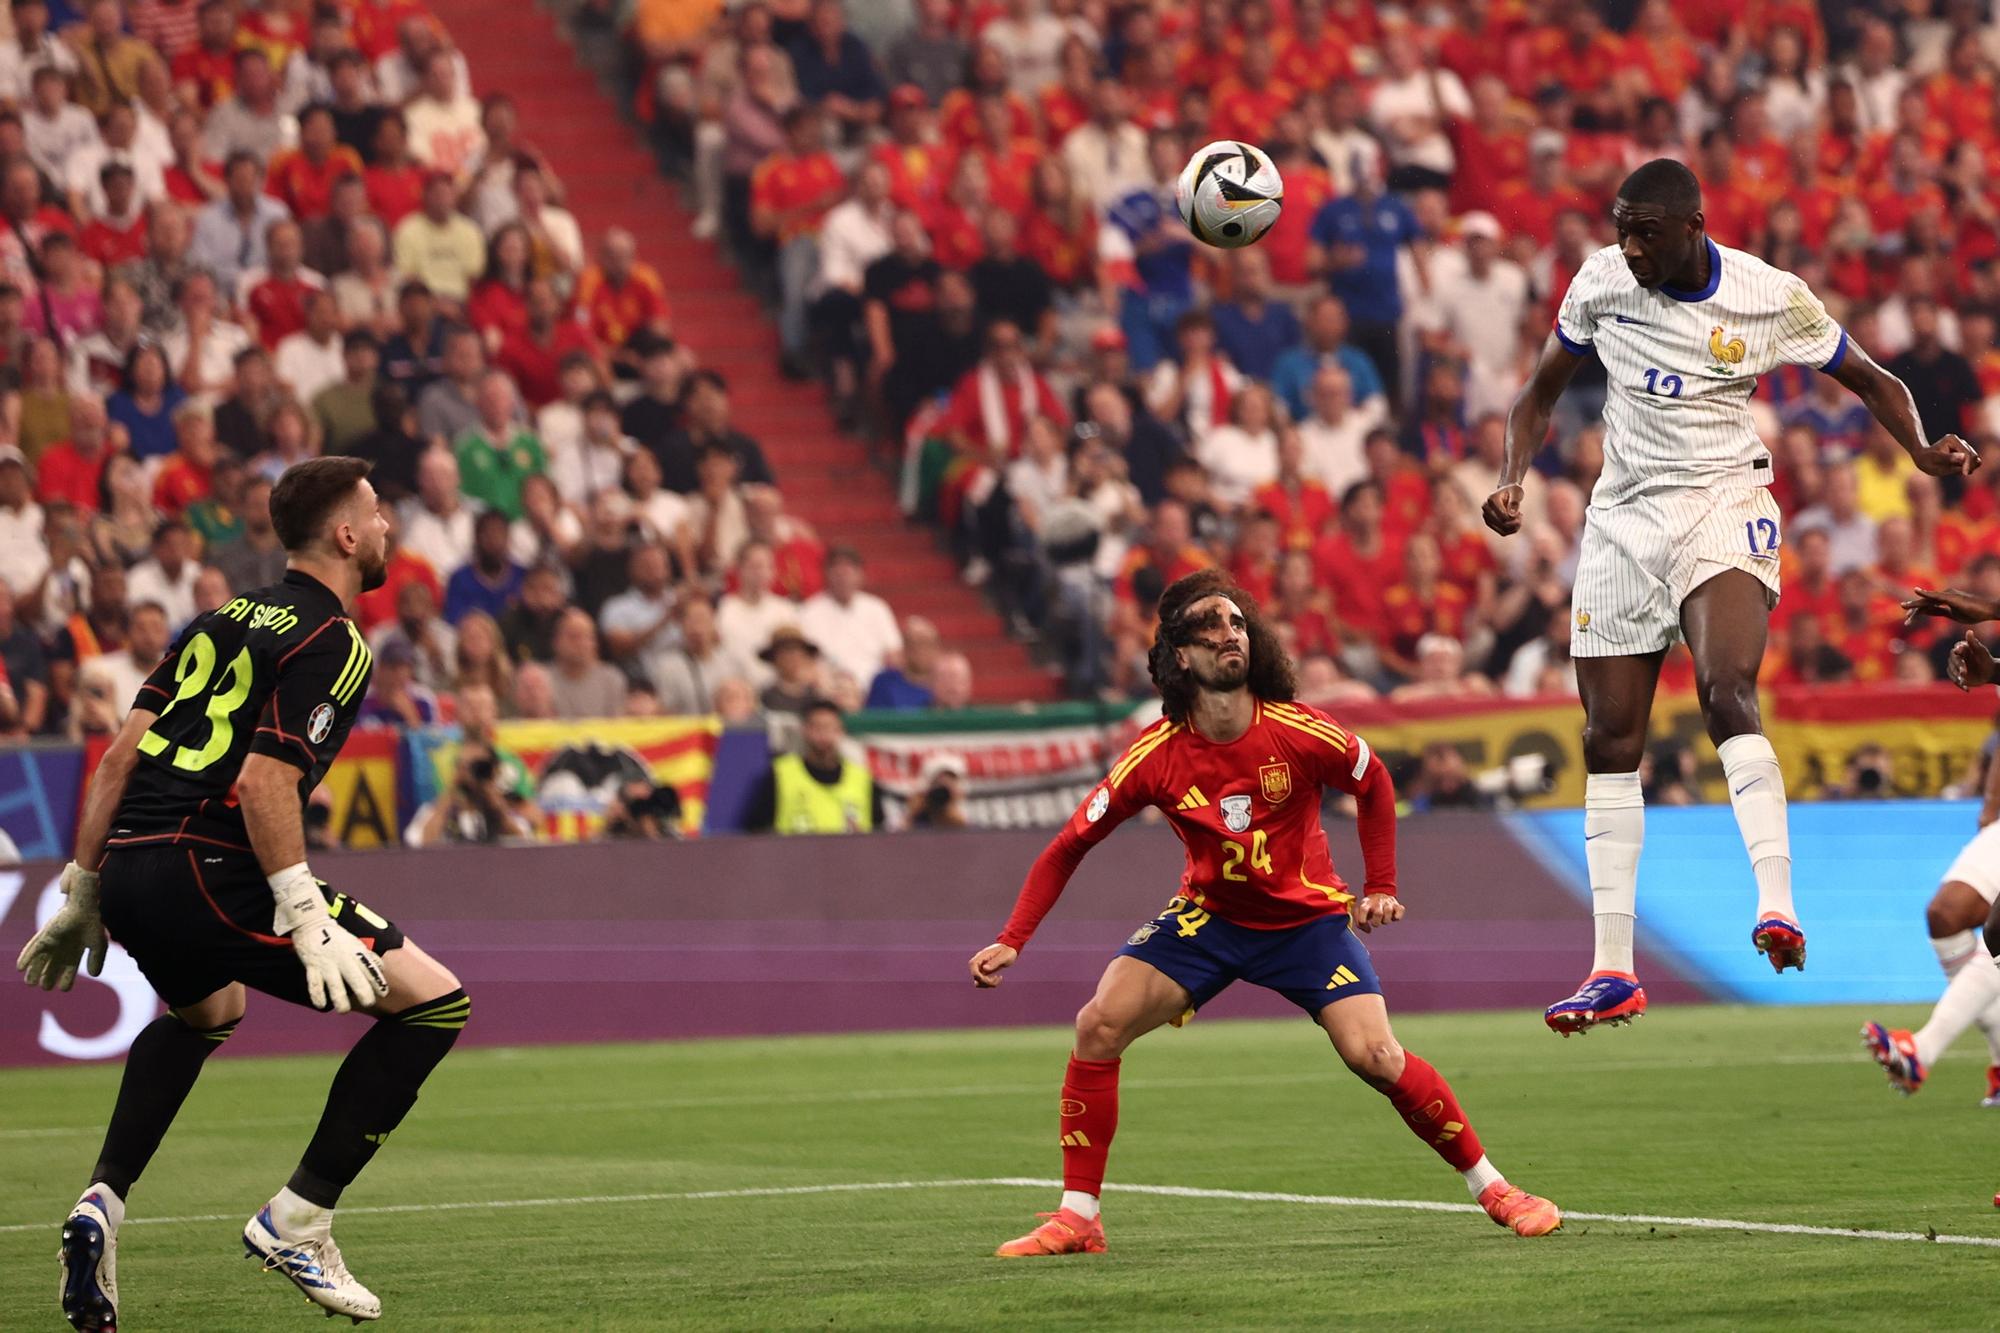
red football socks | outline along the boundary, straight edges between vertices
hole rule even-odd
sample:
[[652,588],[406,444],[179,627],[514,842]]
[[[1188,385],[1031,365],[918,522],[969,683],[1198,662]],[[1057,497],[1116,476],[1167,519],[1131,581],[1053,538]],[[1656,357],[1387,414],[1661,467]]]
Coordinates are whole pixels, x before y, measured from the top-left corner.
[[1062,1089],[1060,1120],[1064,1190],[1100,1195],[1110,1145],[1117,1127],[1119,1060],[1087,1061],[1071,1055]]
[[1447,1081],[1425,1060],[1406,1050],[1404,1072],[1387,1094],[1395,1109],[1417,1135],[1454,1168],[1463,1171],[1475,1166],[1483,1156],[1482,1146]]

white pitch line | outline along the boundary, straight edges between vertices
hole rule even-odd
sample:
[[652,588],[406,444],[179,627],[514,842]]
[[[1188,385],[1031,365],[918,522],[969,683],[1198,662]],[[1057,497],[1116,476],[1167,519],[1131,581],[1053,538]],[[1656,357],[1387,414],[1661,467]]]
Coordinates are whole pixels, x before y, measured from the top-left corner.
[[[342,1209],[343,1216],[616,1205],[640,1203],[766,1198],[940,1189],[1009,1188],[1061,1189],[1062,1181],[1026,1176],[863,1182],[795,1186],[364,1206]],[[1565,1220],[1855,1240],[2000,1248],[2000,1237],[1839,1227],[1716,1218],[1564,1210]],[[1428,1200],[1236,1190],[1168,1185],[1110,1184],[1106,1190],[1120,1194],[1242,1202],[1484,1215],[1479,1205]],[[240,1220],[243,1213],[128,1218],[126,1225],[177,1225]],[[0,1225],[0,1234],[47,1230],[52,1223]]]
[[[587,1102],[458,1107],[424,1113],[426,1120],[594,1112],[694,1110],[805,1104],[833,1104],[1045,1094],[1051,1085],[1047,1081],[1031,1084],[989,1084],[915,1088],[871,1089]],[[1702,1060],[1612,1060],[1572,1066],[1567,1072],[1591,1074],[1659,1070],[1688,1070],[1759,1067],[1769,1065],[1870,1064],[1869,1056],[1857,1054],[1782,1054],[1752,1059]],[[1338,1065],[1330,1063],[1311,1073],[1124,1080],[1125,1091],[1186,1090],[1208,1087],[1275,1086],[1341,1082],[1343,1075]],[[192,1120],[176,1127],[176,1137],[241,1129],[305,1125],[313,1113],[303,1110],[299,1116]],[[0,1129],[0,1141],[102,1135],[101,1124]],[[1506,1077],[1510,1071],[1483,1071],[1485,1076]],[[1535,1070],[1533,1077],[1544,1077],[1546,1070]]]

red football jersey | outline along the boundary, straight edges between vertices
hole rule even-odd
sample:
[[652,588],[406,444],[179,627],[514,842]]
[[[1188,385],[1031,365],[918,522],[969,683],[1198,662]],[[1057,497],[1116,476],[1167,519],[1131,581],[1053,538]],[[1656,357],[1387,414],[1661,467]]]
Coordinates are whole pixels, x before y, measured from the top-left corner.
[[1163,720],[1142,732],[1037,861],[999,941],[1017,949],[1025,944],[1088,849],[1105,839],[1119,824],[1150,805],[1162,811],[1188,850],[1179,894],[1224,920],[1250,928],[1281,930],[1345,911],[1355,896],[1335,869],[1320,818],[1321,792],[1327,787],[1359,796],[1367,893],[1395,893],[1394,791],[1381,760],[1323,711],[1302,704],[1259,701],[1249,730],[1230,744],[1211,743],[1190,725]]

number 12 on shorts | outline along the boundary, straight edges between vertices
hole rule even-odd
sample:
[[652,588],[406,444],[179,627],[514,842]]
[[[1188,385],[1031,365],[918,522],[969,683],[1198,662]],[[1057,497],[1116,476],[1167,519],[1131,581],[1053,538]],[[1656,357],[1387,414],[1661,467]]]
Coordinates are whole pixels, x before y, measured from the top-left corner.
[[1769,518],[1762,517],[1752,520],[1746,520],[1745,526],[1749,552],[1754,558],[1770,558],[1780,544],[1780,531],[1777,523]]

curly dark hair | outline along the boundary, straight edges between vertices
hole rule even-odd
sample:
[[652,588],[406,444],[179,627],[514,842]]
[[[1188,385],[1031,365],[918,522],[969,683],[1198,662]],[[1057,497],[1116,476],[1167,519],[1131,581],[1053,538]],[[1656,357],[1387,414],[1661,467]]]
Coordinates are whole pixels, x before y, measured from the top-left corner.
[[1184,576],[1166,588],[1158,602],[1158,628],[1148,661],[1150,675],[1160,694],[1166,718],[1179,724],[1187,721],[1199,686],[1191,673],[1177,662],[1176,650],[1196,642],[1209,626],[1206,617],[1189,617],[1188,609],[1206,598],[1220,595],[1234,601],[1244,615],[1249,643],[1248,690],[1261,701],[1289,702],[1296,698],[1295,667],[1251,597],[1224,571],[1211,568]]

